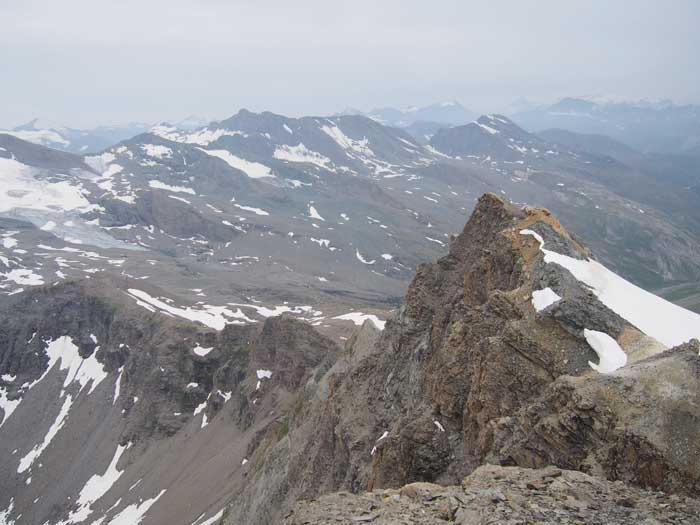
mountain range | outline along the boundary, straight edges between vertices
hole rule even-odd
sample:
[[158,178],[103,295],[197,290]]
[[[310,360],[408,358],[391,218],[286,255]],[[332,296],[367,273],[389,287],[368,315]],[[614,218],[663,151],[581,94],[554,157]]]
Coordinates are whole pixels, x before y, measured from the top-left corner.
[[403,109],[389,107],[381,108],[376,108],[368,112],[363,112],[359,110],[350,108],[340,114],[361,115],[366,116],[384,125],[404,129],[422,144],[426,143],[437,130],[447,127],[463,125],[475,120],[479,115],[466,108],[456,100],[448,100],[425,106],[414,106]]
[[[99,126],[94,128],[78,129],[68,127],[38,118],[8,130],[0,130],[1,134],[8,134],[29,142],[45,146],[54,149],[78,154],[97,153],[109,148],[114,145],[149,130],[152,126],[148,124],[136,122],[121,126]],[[180,129],[187,130],[194,129],[205,126],[208,122],[205,118],[194,115],[190,115],[184,119],[176,121],[175,125]]]
[[[6,523],[175,523],[192,524],[378,522],[407,519],[408,512],[433,515],[434,522],[473,522],[475,513],[538,517],[527,497],[547,499],[540,512],[557,512],[565,520],[585,518],[596,524],[612,518],[630,524],[647,517],[692,521],[700,504],[694,497],[699,481],[696,419],[700,414],[697,392],[698,341],[700,317],[640,289],[606,269],[545,209],[514,207],[492,193],[480,197],[470,220],[439,261],[419,267],[402,304],[381,330],[369,319],[346,341],[336,342],[290,314],[220,327],[208,327],[204,317],[182,318],[171,303],[100,280],[84,279],[33,288],[3,299],[0,453],[1,516]],[[341,492],[317,503],[306,501],[336,491],[378,491],[378,503],[361,509]],[[566,497],[556,479],[582,488]],[[502,486],[503,493],[493,493],[502,478],[531,480]],[[512,470],[483,471],[482,464],[508,465]],[[465,497],[455,487],[468,472],[474,476],[464,483]],[[390,509],[382,494],[395,500]]]
[[[470,212],[477,197],[485,191],[494,191],[519,203],[545,206],[559,214],[566,225],[588,243],[603,261],[632,281],[650,288],[681,287],[697,282],[700,265],[693,262],[700,230],[697,208],[697,162],[678,163],[674,157],[651,157],[622,147],[604,149],[579,135],[530,134],[503,116],[485,116],[472,123],[440,130],[425,147],[406,133],[362,116],[288,118],[270,113],[256,114],[243,110],[230,118],[192,131],[163,125],[113,146],[98,155],[75,156],[40,147],[5,134],[1,140],[0,158],[10,173],[2,202],[6,220],[29,222],[34,229],[19,228],[14,241],[62,249],[73,241],[112,250],[108,258],[91,261],[87,267],[41,262],[36,251],[18,247],[7,255],[13,270],[33,272],[44,280],[76,272],[115,270],[139,277],[150,276],[148,260],[167,261],[168,287],[190,276],[202,283],[200,274],[240,271],[239,299],[276,282],[275,290],[294,291],[289,298],[304,302],[318,297],[318,282],[325,295],[380,307],[397,303],[416,265],[437,255]],[[111,267],[104,261],[125,258],[124,268]],[[4,283],[8,293],[22,286],[22,280]],[[307,261],[306,246],[317,250],[313,262]],[[197,268],[183,272],[185,261]],[[182,291],[201,287],[189,282]]]
[[582,98],[566,97],[550,105],[544,105],[512,113],[511,118],[520,125],[530,130],[539,131],[551,128],[559,128],[579,133],[605,135],[622,142],[640,151],[650,153],[670,153],[700,156],[700,108],[696,105],[676,105],[669,101],[631,101],[591,97]]
[[[697,157],[700,153],[700,110],[696,104],[678,105],[669,100],[633,100],[620,97],[592,96],[562,98],[553,103],[538,104],[521,97],[510,104],[502,112],[528,131],[539,133],[555,129],[586,135],[600,135],[611,138],[643,153],[663,155],[667,154]],[[433,135],[442,129],[464,125],[476,120],[479,115],[467,109],[455,100],[436,103],[428,106],[402,109],[387,107],[364,112],[350,108],[341,114],[365,115],[387,126],[403,128],[422,144],[427,144]]]
[[[431,517],[414,523],[475,522],[491,511],[529,521],[546,518],[604,523],[694,519],[700,482],[698,367],[700,312],[700,229],[698,160],[691,155],[644,153],[611,137],[554,128],[532,134],[504,115],[491,114],[441,127],[418,141],[405,125],[386,125],[363,114],[297,118],[242,110],[229,118],[204,125],[158,125],[88,154],[60,151],[21,137],[21,130],[0,135],[0,460],[0,524],[165,523],[201,525],[255,523],[399,522],[411,513]],[[532,496],[544,511],[523,503]],[[644,290],[658,290],[673,303]]]
[[14,136],[20,139],[36,144],[42,145],[57,150],[79,154],[102,151],[121,141],[132,137],[149,129],[148,124],[138,123],[132,123],[126,126],[101,126],[90,129],[75,129],[39,119],[35,119],[9,130],[0,130],[0,133]]

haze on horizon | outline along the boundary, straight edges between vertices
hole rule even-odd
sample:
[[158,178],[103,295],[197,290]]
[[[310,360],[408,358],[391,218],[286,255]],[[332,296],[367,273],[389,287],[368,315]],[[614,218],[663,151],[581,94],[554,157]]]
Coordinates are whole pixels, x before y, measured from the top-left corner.
[[454,98],[475,112],[497,111],[521,96],[540,102],[584,94],[608,94],[633,98],[669,98],[678,103],[700,103],[700,31],[700,3],[694,0],[618,2],[502,1],[498,2],[442,0],[428,4],[414,0],[328,2],[319,0],[258,2],[252,1],[123,0],[117,3],[103,0],[7,0],[0,5],[1,91],[0,127],[11,127],[38,117],[76,127],[135,121],[175,120],[193,114],[222,119],[243,107],[258,111],[268,110],[292,116],[335,113],[349,106],[367,110],[374,107],[420,105]]

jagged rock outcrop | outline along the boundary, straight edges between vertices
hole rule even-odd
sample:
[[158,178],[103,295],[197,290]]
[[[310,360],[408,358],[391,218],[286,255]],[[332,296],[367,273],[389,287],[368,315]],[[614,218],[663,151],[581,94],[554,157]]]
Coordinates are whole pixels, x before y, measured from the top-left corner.
[[403,524],[411,525],[449,523],[465,525],[547,523],[605,525],[612,523],[627,524],[696,523],[700,507],[700,500],[633,488],[618,482],[605,481],[577,471],[563,470],[552,467],[538,470],[487,465],[480,467],[462,481],[461,486],[444,486],[421,482],[413,483],[397,489],[380,489],[357,495],[344,492],[323,496],[316,500],[299,502],[284,521],[285,525],[329,525],[339,523],[368,523],[376,525]]
[[[418,481],[453,484],[485,462],[537,467],[553,464],[656,489],[692,492],[698,481],[696,442],[700,442],[698,378],[694,372],[699,357],[685,348],[658,354],[664,348],[602,303],[592,290],[559,265],[546,263],[537,240],[525,230],[542,237],[550,249],[583,261],[591,254],[545,210],[514,207],[493,194],[483,195],[463,232],[451,242],[449,254],[436,263],[420,266],[396,317],[389,321],[377,344],[352,365],[332,367],[318,388],[303,394],[305,409],[300,417],[290,418],[289,440],[273,446],[266,467],[249,473],[247,486],[233,498],[227,523],[248,522],[263,507],[283,510],[294,500],[336,490],[359,491],[398,486]],[[627,353],[631,366],[612,376],[598,374],[588,363],[599,359],[584,338],[583,328],[608,333]],[[533,292],[552,287],[561,298],[538,310],[533,305]],[[283,458],[287,460],[284,474],[271,465]],[[274,522],[281,514],[266,510],[265,519]],[[683,386],[671,388],[675,376]],[[590,410],[601,414],[592,422]],[[678,436],[685,443],[679,452]]]
[[688,343],[625,367],[613,375],[563,376],[550,386],[536,401],[512,416],[501,419],[496,426],[493,450],[488,460],[535,467],[552,464],[588,472],[657,490],[695,494],[700,486],[700,442],[697,438],[700,427],[700,342],[693,340]]

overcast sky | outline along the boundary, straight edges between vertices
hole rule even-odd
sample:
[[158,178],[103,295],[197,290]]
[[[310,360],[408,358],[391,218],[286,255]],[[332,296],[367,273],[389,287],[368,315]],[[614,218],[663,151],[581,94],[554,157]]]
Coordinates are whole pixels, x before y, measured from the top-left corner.
[[361,0],[0,0],[0,127],[10,127],[37,116],[77,127],[112,122],[176,120],[192,114],[221,119],[243,107],[292,115],[333,113],[349,106],[363,108],[420,105],[453,98],[476,111],[496,111],[521,95],[541,102],[567,95],[607,94],[636,98],[670,98],[681,103],[700,101],[700,0],[563,1]]

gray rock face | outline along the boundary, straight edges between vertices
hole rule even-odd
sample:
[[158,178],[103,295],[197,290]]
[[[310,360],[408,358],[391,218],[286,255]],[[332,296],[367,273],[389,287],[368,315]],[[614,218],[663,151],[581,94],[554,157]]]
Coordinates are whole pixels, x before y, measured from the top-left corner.
[[316,500],[299,502],[283,522],[288,525],[328,525],[336,523],[370,523],[380,525],[400,523],[417,524],[456,523],[466,525],[493,523],[515,524],[534,523],[598,524],[621,523],[627,524],[694,523],[700,510],[700,501],[689,497],[670,496],[657,492],[650,492],[598,479],[579,472],[554,468],[535,470],[487,465],[480,467],[462,481],[461,486],[444,486],[418,482],[395,489],[379,489],[361,494],[338,493],[326,495]]
[[536,401],[512,417],[504,418],[496,425],[493,452],[488,460],[534,467],[550,464],[582,470],[658,490],[695,494],[700,481],[697,412],[700,401],[698,382],[700,342],[693,340],[687,344],[630,365],[611,376],[561,377]]
[[[329,368],[338,356],[339,348],[308,325],[285,315],[257,325],[230,325],[219,332],[155,313],[146,315],[109,281],[70,282],[14,296],[1,305],[0,355],[2,423],[0,427],[1,508],[32,523],[82,522],[87,516],[115,518],[129,506],[158,495],[165,488],[176,502],[182,495],[203,492],[197,505],[175,506],[172,515],[160,513],[155,523],[185,512],[191,522],[215,504],[214,494],[234,492],[244,474],[241,462],[259,443],[261,429],[281,432],[287,420],[272,415],[288,411],[291,395]],[[93,474],[107,478],[103,491],[114,490],[86,515],[86,493],[98,498],[102,495],[86,489]],[[222,450],[228,446],[227,461],[216,468],[208,465]],[[66,344],[58,358],[47,349],[57,340]],[[10,413],[4,400],[17,403]],[[206,482],[193,481],[197,476],[208,477]],[[129,488],[139,481],[139,492]],[[231,479],[231,467],[240,471]],[[194,464],[176,458],[190,457]],[[217,440],[233,440],[222,446]],[[76,356],[69,350],[75,344]]]

